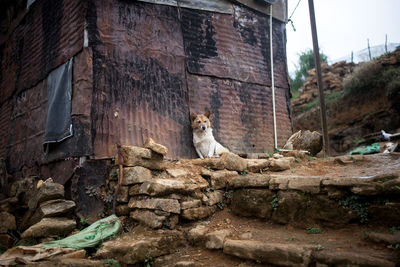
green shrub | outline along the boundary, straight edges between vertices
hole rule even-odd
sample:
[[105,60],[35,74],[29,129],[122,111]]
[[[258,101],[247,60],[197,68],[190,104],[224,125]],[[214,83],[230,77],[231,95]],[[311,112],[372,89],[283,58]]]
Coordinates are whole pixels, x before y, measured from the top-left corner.
[[376,88],[379,83],[379,79],[382,72],[382,65],[377,62],[373,60],[374,61],[364,62],[360,63],[357,67],[355,67],[353,72],[345,77],[343,81],[343,86],[345,95],[357,95],[368,92]]

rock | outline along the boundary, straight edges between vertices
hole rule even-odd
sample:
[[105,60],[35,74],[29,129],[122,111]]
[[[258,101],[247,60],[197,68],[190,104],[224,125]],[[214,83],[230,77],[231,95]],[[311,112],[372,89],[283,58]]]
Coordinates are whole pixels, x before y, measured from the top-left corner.
[[196,267],[196,262],[192,261],[180,261],[176,263],[175,263],[174,267]]
[[201,175],[206,177],[210,177],[211,187],[214,189],[221,189],[225,188],[232,178],[238,175],[238,171],[219,170],[215,171],[211,171],[207,169],[203,169]]
[[242,233],[239,237],[239,239],[244,240],[249,240],[253,238],[253,234],[250,232],[245,232],[247,233]]
[[160,256],[174,253],[178,248],[183,246],[185,242],[185,239],[183,235],[180,231],[172,230],[145,231],[142,227],[136,227],[130,232],[123,234],[119,237],[113,240],[105,242],[96,253],[94,257],[104,259],[111,258],[115,259],[122,265],[132,265],[145,262],[146,257],[156,258]]
[[224,197],[224,192],[220,190],[215,190],[217,191],[208,192],[207,199],[205,204],[209,205],[207,206],[212,206],[218,203],[223,201]]
[[373,256],[370,252],[366,253],[362,253],[354,251],[345,251],[325,250],[315,252],[313,256],[317,264],[323,264],[326,266],[376,266],[385,267],[396,266],[396,263],[377,257]]
[[173,199],[151,198],[136,198],[132,197],[129,202],[128,206],[132,209],[133,208],[143,209],[160,210],[167,212],[179,214],[180,212],[180,205],[178,201],[178,200]]
[[322,185],[325,186],[345,187],[349,187],[356,186],[358,185],[366,182],[366,179],[364,178],[358,178],[344,177],[340,177],[338,178],[331,178],[325,179],[322,181]]
[[155,141],[151,138],[148,138],[145,143],[144,146],[144,147],[149,149],[155,152],[164,156],[166,156],[168,152],[168,148],[160,144],[153,142]]
[[314,224],[330,227],[342,227],[346,225],[351,221],[357,218],[356,215],[347,208],[339,205],[337,200],[332,200],[323,195],[311,195],[300,192],[286,191],[279,191],[276,195],[275,208],[272,215],[272,221],[276,223],[285,224],[289,223],[297,227],[307,227],[307,225]]
[[245,259],[249,259],[259,261],[263,263],[281,266],[308,266],[311,260],[311,248],[302,246],[297,244],[266,243],[265,242],[249,240],[231,240],[227,239],[224,244],[223,249],[223,254],[233,255]]
[[303,131],[300,130],[292,135],[288,140],[283,148],[285,149],[294,150],[304,150],[308,151],[314,156],[319,152],[322,150],[323,144],[323,139],[321,134],[315,131],[311,132],[309,130]]
[[188,174],[188,172],[186,170],[177,168],[171,168],[166,170],[168,174],[174,178],[182,177],[183,176],[187,176]]
[[253,216],[260,218],[270,218],[272,213],[272,208],[271,203],[274,194],[270,190],[264,189],[239,189],[234,192],[231,201],[231,208],[234,213],[240,216],[250,217]]
[[274,159],[276,158],[270,159],[269,160],[269,170],[274,171],[283,171],[289,169],[290,169],[291,165],[295,160],[293,157],[281,157],[283,158]]
[[196,208],[201,206],[201,201],[197,199],[194,200],[184,201],[181,203],[181,209],[183,210],[192,208]]
[[5,234],[1,233],[3,234],[0,234],[0,250],[5,250],[13,246],[14,245],[15,239],[9,235],[4,233]]
[[123,178],[121,182],[122,185],[130,185],[151,181],[152,179],[152,175],[150,170],[146,168],[140,166],[136,166],[134,167],[127,167],[123,168]]
[[224,230],[220,230],[209,233],[205,236],[206,240],[205,247],[209,249],[222,249],[226,237],[231,234],[232,231],[229,229],[222,229]]
[[265,169],[269,166],[269,160],[265,159],[246,159],[247,163],[247,167],[248,171],[255,173],[257,173]]
[[208,217],[214,213],[215,213],[217,208],[214,206],[202,206],[202,207],[187,209],[182,211],[181,216],[183,219],[190,220],[197,220],[202,219]]
[[220,170],[227,169],[233,171],[242,171],[246,170],[247,166],[247,161],[239,156],[233,153],[224,153],[218,158],[214,158],[196,159],[191,161],[193,164]]
[[22,221],[20,228],[25,229],[30,226],[37,223],[46,217],[54,217],[67,214],[71,212],[72,212],[75,207],[76,206],[74,201],[67,200],[61,199],[54,199],[56,200],[51,200],[44,202],[41,203],[32,216],[28,219],[29,218],[24,218],[23,223]]
[[42,202],[55,199],[64,199],[64,186],[60,184],[56,183],[49,182],[45,182],[35,193],[35,194],[32,199],[28,202],[28,206],[30,210],[32,210],[36,209],[37,205],[41,203]]
[[130,211],[130,209],[128,205],[126,204],[122,205],[117,205],[115,209],[116,215],[119,216],[129,215]]
[[205,240],[206,240],[205,235],[208,229],[206,226],[198,224],[195,228],[192,228],[188,233],[188,239],[191,244],[196,245],[204,244]]
[[130,217],[138,221],[144,225],[154,229],[157,229],[162,227],[164,222],[167,218],[167,216],[163,216],[157,215],[153,212],[148,210],[136,210],[130,213]]
[[75,221],[67,218],[44,218],[38,223],[33,225],[26,230],[21,236],[22,239],[31,238],[43,237],[54,236],[61,236],[69,234],[76,226]]
[[271,176],[266,174],[250,174],[246,175],[242,175],[231,178],[233,179],[229,182],[229,186],[234,188],[259,187],[263,187],[268,188],[270,179],[271,179]]
[[208,182],[205,179],[198,175],[193,177],[169,179],[163,179],[159,178],[154,180],[151,182],[145,182],[141,185],[139,189],[138,194],[144,194],[152,196],[163,196],[174,193],[181,193],[188,194],[197,190],[201,190],[209,186]]
[[288,185],[290,178],[289,176],[281,176],[273,175],[275,176],[271,176],[271,178],[269,181],[269,188],[272,190],[286,190],[288,189]]
[[175,229],[179,222],[179,216],[177,215],[172,215],[168,217],[167,216],[166,222],[165,220],[164,225],[170,229]]
[[322,178],[320,177],[291,177],[289,180],[288,185],[288,189],[298,190],[307,193],[311,193],[316,194],[320,192],[320,186]]
[[122,203],[127,203],[129,200],[129,187],[127,186],[120,186],[119,189],[117,197],[117,202]]
[[371,233],[368,233],[368,240],[377,243],[382,243],[388,245],[400,244],[400,232],[397,232],[393,234],[389,234],[373,232],[369,232]]
[[153,170],[163,170],[167,168],[167,164],[163,160],[163,155],[156,153],[149,149],[133,146],[122,146],[123,161],[123,165],[128,167],[141,166]]
[[16,222],[15,217],[11,214],[7,212],[3,211],[4,212],[0,212],[0,234],[9,232],[7,231],[9,230],[16,230]]
[[356,186],[352,187],[351,190],[354,194],[361,195],[369,196],[378,195],[382,193],[383,191],[383,185],[375,183],[361,183]]

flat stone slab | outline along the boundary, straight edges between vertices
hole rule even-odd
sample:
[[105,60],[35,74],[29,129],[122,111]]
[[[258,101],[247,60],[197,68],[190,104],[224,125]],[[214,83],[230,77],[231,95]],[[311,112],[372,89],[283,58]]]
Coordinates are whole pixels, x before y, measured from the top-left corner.
[[197,220],[202,219],[208,217],[214,213],[216,212],[217,208],[214,206],[202,206],[202,207],[187,209],[182,211],[181,216],[183,219],[190,220]]
[[288,182],[288,189],[298,190],[303,192],[316,194],[320,192],[320,187],[322,178],[320,177],[291,177]]
[[146,182],[148,182],[152,180],[152,175],[150,170],[146,168],[139,166],[136,166],[132,167],[127,167],[123,168],[123,178],[121,182],[122,185],[131,185]]
[[324,250],[315,252],[313,256],[316,262],[320,264],[324,264],[326,266],[367,266],[388,267],[396,266],[396,263],[370,255],[370,253],[363,253],[348,251],[333,251]]
[[74,220],[66,218],[44,218],[39,222],[29,227],[21,236],[22,239],[31,238],[43,237],[54,236],[63,236],[69,234],[76,227],[76,223]]
[[271,179],[271,175],[267,174],[248,174],[246,175],[242,175],[233,177],[229,182],[229,186],[235,188],[246,188],[259,187],[263,187],[268,188]]
[[245,259],[249,259],[262,262],[263,263],[271,264],[281,266],[308,266],[311,260],[311,254],[312,250],[311,247],[304,247],[297,244],[269,243],[251,240],[235,240],[229,239],[225,241],[223,248],[223,253],[239,257]]
[[112,258],[124,265],[132,265],[144,262],[146,258],[151,257],[153,258],[173,253],[180,247],[184,246],[185,240],[184,236],[181,231],[171,230],[165,230],[147,231],[141,227],[136,227],[130,232],[123,234],[119,237],[113,240],[105,242],[96,253],[94,257],[103,259]]
[[179,214],[181,209],[178,200],[174,199],[151,198],[141,199],[132,197],[129,202],[128,206],[132,209],[133,208],[142,209],[161,210],[167,212]]

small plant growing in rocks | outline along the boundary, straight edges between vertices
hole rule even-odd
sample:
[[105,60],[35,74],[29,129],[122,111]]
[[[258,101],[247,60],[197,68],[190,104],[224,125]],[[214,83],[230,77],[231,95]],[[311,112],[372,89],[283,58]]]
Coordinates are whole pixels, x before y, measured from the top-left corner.
[[355,195],[352,195],[339,200],[339,204],[340,206],[344,206],[350,208],[358,217],[361,223],[367,223],[368,221],[368,214],[369,202],[364,199],[360,197]]
[[279,204],[279,202],[278,204],[279,200],[276,193],[275,195],[274,193],[272,201],[270,202],[273,209],[276,210],[278,208]]
[[319,251],[320,251],[324,249],[324,247],[322,245],[318,244],[317,243],[316,250]]
[[320,234],[322,231],[320,228],[314,227],[310,227],[306,229],[308,234]]
[[143,266],[146,267],[151,267],[153,264],[153,259],[151,255],[146,255]]

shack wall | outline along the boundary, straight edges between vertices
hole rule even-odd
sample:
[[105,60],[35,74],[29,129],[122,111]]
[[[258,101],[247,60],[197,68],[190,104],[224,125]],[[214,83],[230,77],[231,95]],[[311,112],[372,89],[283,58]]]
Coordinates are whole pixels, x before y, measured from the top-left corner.
[[[89,156],[96,158],[107,158],[115,156],[115,149],[117,141],[128,145],[142,145],[148,136],[169,147],[168,158],[196,157],[193,147],[189,116],[190,112],[202,112],[208,108],[213,112],[214,135],[225,146],[236,153],[273,151],[273,141],[269,38],[269,16],[255,11],[247,7],[232,3],[232,13],[223,13],[133,1],[105,0],[37,0],[4,43],[0,44],[0,157],[5,158],[10,172],[21,171],[23,166],[50,166],[40,170],[51,177],[51,170],[64,170],[60,182],[67,181],[76,166],[74,162],[63,160],[69,157]],[[73,74],[72,115],[74,135],[55,147],[45,156],[42,145],[47,114],[47,87],[46,80],[49,72],[74,57]],[[283,145],[291,133],[285,42],[285,22],[273,19],[274,58],[279,145]],[[88,47],[84,47],[85,28],[89,39]]]
[[[192,144],[192,136],[189,119],[189,112],[202,112],[207,108],[212,110],[213,116],[214,133],[218,140],[232,151],[238,153],[273,151],[273,134],[270,65],[269,34],[269,16],[257,12],[243,6],[233,4],[234,14],[228,14],[140,2],[129,2],[113,0],[94,1],[89,9],[87,20],[89,27],[89,45],[93,50],[94,93],[92,111],[92,126],[94,154],[100,158],[115,155],[115,145],[120,139],[123,144],[142,145],[148,136],[169,147],[169,157],[174,158],[196,156]],[[291,134],[291,126],[289,110],[289,88],[287,79],[285,26],[283,22],[274,19],[273,26],[274,55],[278,132],[278,144],[282,146]]]

